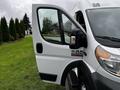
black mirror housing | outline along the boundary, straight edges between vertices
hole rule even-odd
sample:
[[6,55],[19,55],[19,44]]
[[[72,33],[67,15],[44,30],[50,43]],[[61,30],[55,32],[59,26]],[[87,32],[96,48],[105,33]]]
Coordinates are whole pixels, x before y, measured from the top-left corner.
[[[73,31],[70,36],[71,37],[70,40],[70,48],[73,49],[77,49],[81,47],[83,47],[87,48],[87,37],[85,33],[80,30],[76,30],[78,31]],[[74,42],[74,43],[73,44],[73,42]]]

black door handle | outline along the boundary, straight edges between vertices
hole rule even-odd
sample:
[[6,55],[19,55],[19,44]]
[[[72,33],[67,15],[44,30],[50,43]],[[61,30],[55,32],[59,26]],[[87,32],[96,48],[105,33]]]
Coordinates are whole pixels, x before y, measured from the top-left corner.
[[43,51],[43,47],[42,43],[37,43],[36,46],[37,53],[42,53]]

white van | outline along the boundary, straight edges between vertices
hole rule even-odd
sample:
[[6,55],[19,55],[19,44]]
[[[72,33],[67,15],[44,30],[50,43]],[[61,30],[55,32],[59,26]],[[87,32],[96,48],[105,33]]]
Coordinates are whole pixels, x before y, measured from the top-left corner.
[[62,85],[66,87],[66,90],[120,90],[120,4],[117,3],[113,4],[112,2],[108,4],[103,2],[97,2],[93,3],[87,2],[88,0],[85,3],[81,2],[80,3],[79,9],[76,13],[75,18],[76,16],[76,20],[72,17],[63,9],[59,7],[54,5],[40,4],[33,4],[32,9],[32,22],[33,40],[34,48],[39,74],[42,80],[46,82]]

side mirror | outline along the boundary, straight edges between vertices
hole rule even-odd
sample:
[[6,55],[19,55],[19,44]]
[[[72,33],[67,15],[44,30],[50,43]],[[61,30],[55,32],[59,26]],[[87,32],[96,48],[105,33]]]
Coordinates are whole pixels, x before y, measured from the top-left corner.
[[70,36],[70,48],[73,49],[77,49],[81,47],[83,47],[87,48],[87,37],[82,31],[78,30],[77,31],[73,31]]

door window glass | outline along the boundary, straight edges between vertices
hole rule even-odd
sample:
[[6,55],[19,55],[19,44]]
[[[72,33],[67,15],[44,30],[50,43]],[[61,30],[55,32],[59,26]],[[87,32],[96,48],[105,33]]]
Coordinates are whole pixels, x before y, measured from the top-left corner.
[[68,45],[70,44],[70,37],[71,33],[75,30],[79,30],[78,29],[77,27],[69,17],[61,11],[56,9],[39,9],[38,11],[38,15],[40,28],[40,32],[42,37],[47,41],[55,44]]
[[73,23],[66,15],[62,14],[63,25],[64,31],[65,42],[66,44],[70,44],[70,35],[74,29],[75,30],[78,28],[74,25],[76,24],[73,24]]
[[43,37],[46,41],[51,42],[57,44],[61,43],[60,33],[59,26],[58,15],[58,11],[54,9],[39,9],[38,11],[38,15],[40,26],[41,33]]

